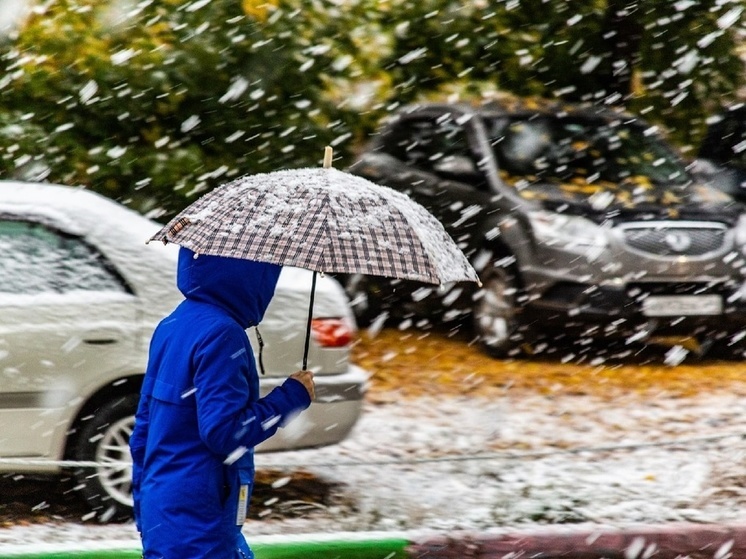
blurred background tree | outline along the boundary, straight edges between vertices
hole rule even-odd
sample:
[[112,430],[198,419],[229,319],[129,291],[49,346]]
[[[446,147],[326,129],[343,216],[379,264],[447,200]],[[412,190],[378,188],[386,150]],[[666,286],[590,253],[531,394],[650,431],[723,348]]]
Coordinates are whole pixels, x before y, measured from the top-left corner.
[[702,135],[703,117],[736,98],[744,78],[744,62],[736,50],[743,41],[742,15],[746,4],[743,0],[704,1],[690,0],[519,0],[456,2],[444,0],[399,1],[389,12],[386,28],[393,29],[394,47],[385,63],[398,90],[398,99],[408,101],[431,91],[447,91],[465,98],[494,89],[521,95],[609,104],[625,107],[667,127],[677,144],[697,143]]
[[304,14],[270,10],[271,6],[254,10],[251,3],[224,0],[188,2],[173,0],[147,1],[55,0],[38,4],[18,32],[6,40],[3,56],[4,72],[0,86],[1,120],[18,126],[0,133],[3,175],[85,185],[155,216],[161,211],[173,212],[207,189],[240,174],[320,162],[324,145],[335,141],[339,109],[320,95],[326,87],[321,73],[306,65],[316,41],[296,23]]
[[746,0],[468,0],[12,0],[27,7],[16,27],[0,26],[6,33],[0,41],[0,171],[3,176],[84,185],[156,217],[166,217],[206,190],[241,174],[320,164],[324,144],[335,145],[339,168],[347,164],[380,118],[402,104],[425,98],[470,99],[499,93],[621,105],[668,129],[674,142],[685,149],[698,143],[706,116],[737,99],[745,71],[738,50],[743,40],[742,15]]

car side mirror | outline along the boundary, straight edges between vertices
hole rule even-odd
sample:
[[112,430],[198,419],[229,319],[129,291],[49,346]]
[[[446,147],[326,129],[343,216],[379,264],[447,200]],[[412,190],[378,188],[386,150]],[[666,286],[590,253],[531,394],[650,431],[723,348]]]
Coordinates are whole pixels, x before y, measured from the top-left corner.
[[439,173],[451,176],[471,177],[476,175],[480,172],[472,159],[467,156],[459,155],[451,155],[443,158],[433,165],[433,169]]
[[690,164],[688,168],[695,180],[715,188],[737,199],[742,200],[746,199],[746,187],[744,180],[746,173],[742,172],[737,169],[727,166],[720,166],[710,160],[704,159],[696,159]]
[[715,175],[721,171],[722,169],[711,160],[698,158],[691,161],[688,167],[691,173],[696,176],[703,177],[709,177]]

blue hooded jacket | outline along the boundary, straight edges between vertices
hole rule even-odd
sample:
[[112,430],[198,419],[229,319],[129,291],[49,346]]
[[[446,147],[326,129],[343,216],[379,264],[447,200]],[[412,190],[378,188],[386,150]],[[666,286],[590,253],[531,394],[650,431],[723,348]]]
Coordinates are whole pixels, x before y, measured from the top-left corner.
[[180,248],[177,283],[186,299],[156,327],[150,346],[149,360],[130,444],[133,460],[133,490],[135,521],[142,538],[145,559],[233,559],[253,556],[241,532],[254,479],[253,447],[270,437],[293,415],[310,405],[310,396],[301,382],[290,378],[263,398],[259,398],[259,382],[254,356],[245,329],[260,323],[273,295],[281,268],[277,265],[230,258],[202,255]]

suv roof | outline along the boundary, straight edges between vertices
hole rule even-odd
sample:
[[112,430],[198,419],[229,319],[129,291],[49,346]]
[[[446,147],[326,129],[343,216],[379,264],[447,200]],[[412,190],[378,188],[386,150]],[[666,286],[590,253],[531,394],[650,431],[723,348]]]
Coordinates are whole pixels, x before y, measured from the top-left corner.
[[622,118],[634,120],[635,116],[616,107],[587,104],[572,104],[548,100],[518,99],[502,100],[486,99],[488,100],[469,102],[463,101],[451,102],[428,101],[409,104],[402,107],[383,121],[384,126],[393,119],[418,112],[459,112],[463,114],[479,114],[483,116],[487,116],[543,114],[555,116],[570,114],[599,118]]

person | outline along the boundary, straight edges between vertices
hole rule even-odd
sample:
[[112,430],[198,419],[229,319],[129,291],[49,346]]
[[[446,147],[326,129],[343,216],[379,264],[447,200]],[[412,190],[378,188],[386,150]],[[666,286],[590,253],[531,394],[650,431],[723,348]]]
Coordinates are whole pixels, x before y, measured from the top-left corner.
[[133,461],[132,485],[135,523],[142,539],[144,559],[222,559],[253,558],[253,554],[241,531],[246,516],[254,478],[254,446],[267,439],[310,404],[315,392],[312,372],[299,370],[264,397],[259,398],[259,379],[251,345],[244,329],[260,323],[274,293],[281,267],[273,264],[217,256],[199,255],[180,247],[176,282],[185,299],[156,328],[150,343],[149,358],[130,444]]

